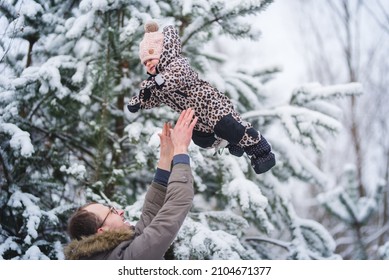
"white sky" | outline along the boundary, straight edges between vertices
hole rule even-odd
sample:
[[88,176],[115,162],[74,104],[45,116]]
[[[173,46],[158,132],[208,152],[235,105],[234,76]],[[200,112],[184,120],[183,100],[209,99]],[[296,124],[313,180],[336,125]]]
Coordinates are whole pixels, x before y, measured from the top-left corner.
[[[231,58],[239,59],[244,67],[248,64],[260,68],[264,68],[277,66],[283,69],[281,73],[277,75],[273,81],[269,83],[269,88],[280,102],[282,102],[289,98],[291,91],[303,83],[308,82],[304,77],[304,61],[302,61],[302,54],[298,49],[297,35],[298,29],[298,23],[293,13],[296,10],[292,8],[293,2],[285,0],[277,0],[255,18],[256,28],[262,31],[262,36],[258,41],[254,42],[246,40],[239,41],[239,48],[232,48],[228,50]],[[230,45],[236,46],[236,43]]]
[[278,0],[271,4],[266,11],[258,16],[258,26],[262,32],[262,36],[256,46],[260,47],[258,50],[260,53],[261,64],[266,65],[280,65],[283,69],[282,73],[276,78],[278,81],[273,84],[277,84],[280,90],[290,90],[297,86],[301,83],[304,69],[303,63],[301,61],[301,54],[298,52],[296,40],[297,25],[296,19],[292,13],[293,9],[291,9],[292,5],[290,1],[282,0]]

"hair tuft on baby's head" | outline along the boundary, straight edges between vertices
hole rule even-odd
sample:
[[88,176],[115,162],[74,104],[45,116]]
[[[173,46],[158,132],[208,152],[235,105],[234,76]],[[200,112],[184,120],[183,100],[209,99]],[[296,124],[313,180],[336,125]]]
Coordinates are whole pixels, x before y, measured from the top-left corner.
[[150,21],[146,23],[144,27],[145,33],[149,33],[158,31],[159,27],[157,23],[154,21]]

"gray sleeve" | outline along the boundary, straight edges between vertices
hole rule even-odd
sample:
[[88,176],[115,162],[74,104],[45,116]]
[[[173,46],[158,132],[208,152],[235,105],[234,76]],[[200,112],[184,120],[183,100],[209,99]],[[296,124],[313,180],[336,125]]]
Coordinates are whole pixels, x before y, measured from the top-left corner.
[[143,228],[143,231],[135,237],[129,246],[125,248],[121,248],[122,252],[120,259],[143,259],[147,260],[156,259],[161,259],[175,238],[184,220],[192,205],[194,195],[193,184],[193,178],[189,164],[176,164],[173,168],[170,176],[165,199],[163,205],[154,218],[151,218],[153,211],[156,210],[156,205],[150,204],[149,206],[150,212],[146,211],[144,216],[142,212],[143,217],[139,229]]
[[135,234],[138,235],[142,233],[145,227],[147,227],[151,222],[163,205],[165,198],[166,192],[166,188],[154,182],[153,182],[149,188],[146,194],[144,203],[142,208],[142,212],[139,220],[135,226]]

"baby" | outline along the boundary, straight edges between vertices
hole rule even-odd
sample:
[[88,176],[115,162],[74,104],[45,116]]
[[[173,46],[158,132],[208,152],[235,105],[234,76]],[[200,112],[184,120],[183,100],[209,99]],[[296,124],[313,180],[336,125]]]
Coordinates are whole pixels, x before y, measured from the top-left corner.
[[231,154],[240,157],[245,152],[250,158],[252,167],[257,174],[265,173],[275,165],[275,157],[267,140],[249,123],[242,120],[238,112],[236,112],[230,99],[207,82],[199,78],[197,73],[190,66],[188,60],[181,55],[181,42],[177,32],[173,26],[166,26],[161,34],[158,30],[158,25],[154,22],[148,22],[145,26],[145,35],[140,44],[139,56],[141,61],[145,66],[150,77],[141,83],[141,89],[139,94],[131,98],[127,107],[130,112],[134,113],[141,109],[149,109],[165,104],[177,112],[190,108],[194,110],[198,120],[193,132],[192,140],[197,145],[203,148],[209,148],[218,146],[224,138],[228,143],[227,147]]

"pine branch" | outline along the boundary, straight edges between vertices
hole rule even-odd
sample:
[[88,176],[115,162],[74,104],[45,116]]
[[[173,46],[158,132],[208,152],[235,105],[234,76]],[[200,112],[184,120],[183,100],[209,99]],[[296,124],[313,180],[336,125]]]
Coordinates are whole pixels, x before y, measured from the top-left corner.
[[[18,20],[19,22],[19,15],[22,5],[20,6],[19,11],[19,12],[14,11],[16,10],[11,10],[11,6],[5,5],[2,3],[0,6],[0,11],[2,11],[6,16],[8,18],[12,21],[16,19],[12,33],[11,32],[12,36],[10,39],[9,45],[8,46],[4,52],[3,56],[0,59],[0,63],[4,61],[3,60],[6,56],[11,48],[11,46],[16,36],[17,31],[16,31]],[[6,35],[6,33],[5,33],[1,35],[5,37]]]
[[[12,185],[13,181],[11,175],[11,168],[8,163],[6,159],[4,151],[3,151],[0,146],[0,161],[2,165],[2,169],[4,172],[5,177],[7,182],[7,186],[8,186],[6,190],[5,191],[8,191],[8,188]],[[0,191],[2,187],[0,184]],[[3,191],[5,190],[1,190]]]
[[[185,39],[182,40],[182,46],[184,46],[190,39],[192,37],[197,33],[216,22],[219,22],[224,20],[229,21],[239,16],[253,14],[260,12],[273,2],[273,0],[270,0],[266,1],[262,1],[260,5],[254,9],[250,6],[244,9],[237,10],[233,10],[224,14],[218,15],[214,9],[210,11],[213,13],[213,18],[207,19],[209,20],[203,22],[200,26],[187,35]],[[223,23],[219,25],[223,28]]]
[[64,133],[51,132],[43,128],[37,126],[31,123],[26,123],[26,124],[39,131],[42,132],[51,137],[57,137],[57,138],[62,140],[66,143],[70,143],[73,146],[77,148],[83,152],[91,156],[92,157],[94,157],[95,154],[91,151],[89,150],[71,136]]
[[244,240],[246,242],[254,241],[257,242],[264,242],[272,244],[280,247],[288,251],[290,251],[290,243],[279,240],[274,239],[270,238],[262,237],[245,237]]

